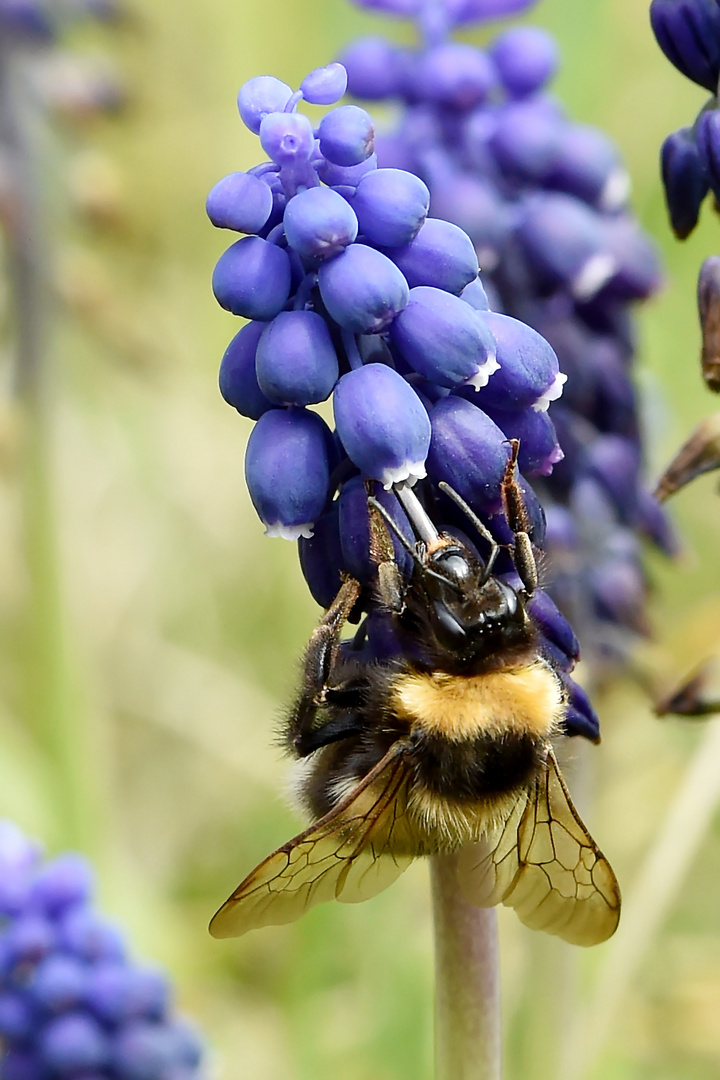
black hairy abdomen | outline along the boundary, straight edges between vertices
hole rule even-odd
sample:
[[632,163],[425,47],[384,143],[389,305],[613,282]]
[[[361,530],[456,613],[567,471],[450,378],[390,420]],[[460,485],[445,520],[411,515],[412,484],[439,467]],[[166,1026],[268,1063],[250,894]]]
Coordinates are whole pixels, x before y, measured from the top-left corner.
[[500,737],[484,735],[461,741],[454,741],[426,734],[415,740],[412,756],[415,779],[418,784],[436,795],[459,800],[473,801],[505,794],[527,785],[540,767],[543,752],[542,743],[532,735],[509,732]]

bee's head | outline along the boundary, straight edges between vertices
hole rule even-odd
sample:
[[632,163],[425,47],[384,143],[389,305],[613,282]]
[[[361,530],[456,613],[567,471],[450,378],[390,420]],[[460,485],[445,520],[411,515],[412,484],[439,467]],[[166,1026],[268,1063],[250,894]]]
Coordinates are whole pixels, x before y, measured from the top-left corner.
[[429,617],[439,641],[449,648],[475,651],[485,642],[494,646],[500,643],[509,643],[527,628],[525,595],[498,578],[491,576],[467,546],[448,534],[442,534],[437,545],[429,549],[422,564],[416,565],[414,577],[424,596]]

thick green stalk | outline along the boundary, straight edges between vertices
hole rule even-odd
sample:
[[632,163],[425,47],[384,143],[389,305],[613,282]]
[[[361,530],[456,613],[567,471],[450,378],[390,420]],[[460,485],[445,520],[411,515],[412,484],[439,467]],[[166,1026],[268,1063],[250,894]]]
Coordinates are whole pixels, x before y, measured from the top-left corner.
[[435,1039],[436,1080],[501,1080],[501,1045],[499,959],[496,912],[494,908],[478,908],[466,902],[460,892],[457,869],[458,858],[455,854],[434,856],[430,859],[434,918],[436,978]]

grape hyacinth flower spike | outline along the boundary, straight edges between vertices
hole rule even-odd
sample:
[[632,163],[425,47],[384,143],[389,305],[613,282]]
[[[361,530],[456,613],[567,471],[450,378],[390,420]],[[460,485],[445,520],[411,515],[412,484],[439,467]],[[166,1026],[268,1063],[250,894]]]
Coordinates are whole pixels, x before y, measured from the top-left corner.
[[[675,543],[662,511],[645,485],[639,467],[631,471],[635,495],[621,502],[594,459],[604,457],[604,438],[624,440],[626,452],[639,454],[639,423],[631,363],[634,354],[631,306],[656,291],[660,281],[657,255],[628,209],[629,178],[616,147],[603,132],[570,119],[549,88],[560,61],[556,42],[546,30],[528,25],[504,27],[483,49],[453,40],[453,32],[469,24],[521,13],[533,5],[496,0],[355,0],[358,6],[414,20],[418,31],[418,47],[399,46],[376,36],[353,41],[340,56],[348,71],[348,92],[359,100],[392,102],[397,122],[374,141],[379,167],[411,169],[430,189],[430,217],[415,239],[391,256],[406,276],[413,299],[423,286],[455,292],[481,312],[495,342],[477,397],[424,367],[423,345],[434,329],[426,299],[423,323],[416,321],[416,342],[402,327],[414,302],[394,320],[389,337],[404,359],[429,382],[478,405],[508,438],[520,438],[520,468],[540,478],[537,488],[548,514],[547,559],[549,588],[585,643],[584,655],[598,675],[627,661],[628,645],[642,624],[631,611],[608,605],[609,566],[619,560],[641,606],[646,588],[641,559],[641,537],[671,552]],[[665,159],[677,222],[687,232],[708,189],[696,142],[682,137],[669,146]],[[589,535],[580,515],[587,508],[592,484],[603,525]],[[476,276],[462,289],[460,274],[471,270],[468,237],[481,268],[485,291],[480,297]],[[561,401],[546,415],[539,410],[559,395],[563,378],[568,380]],[[541,387],[537,384],[546,356],[554,375]],[[436,255],[443,250],[455,252],[451,274]],[[568,513],[574,521],[570,551],[562,524]],[[532,357],[525,382],[519,377],[525,348]],[[694,0],[655,0],[668,7],[688,8]],[[463,320],[456,320],[453,331],[460,336]]]
[[174,1013],[168,980],[160,970],[135,963],[128,957],[122,933],[94,910],[92,870],[85,859],[71,852],[44,861],[37,845],[29,841],[14,824],[0,821],[0,975],[0,1075],[5,1080],[49,1080],[54,1077],[103,1077],[124,1080],[198,1080],[204,1076],[201,1043],[192,1028]]

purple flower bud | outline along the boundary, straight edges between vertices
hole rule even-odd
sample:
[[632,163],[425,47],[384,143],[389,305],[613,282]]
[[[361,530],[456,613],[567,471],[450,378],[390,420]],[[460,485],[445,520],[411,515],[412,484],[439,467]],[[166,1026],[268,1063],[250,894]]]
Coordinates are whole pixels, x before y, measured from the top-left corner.
[[209,193],[206,204],[206,211],[213,225],[249,234],[258,233],[269,219],[273,206],[273,197],[271,189],[262,179],[244,172],[234,172],[220,180]]
[[658,290],[662,283],[662,272],[659,255],[655,245],[640,227],[637,220],[627,215],[611,217],[606,224],[606,246],[616,263],[616,270],[606,287],[609,294],[625,301],[646,299]]
[[223,398],[242,415],[257,420],[274,405],[263,393],[258,384],[255,365],[257,344],[268,323],[256,321],[246,324],[232,340],[228,346],[222,359],[219,374],[219,387]]
[[715,0],[652,0],[650,7],[650,18],[653,31],[660,47],[666,56],[676,68],[690,79],[716,94],[720,72],[720,10]]
[[48,956],[37,966],[29,986],[29,991],[34,1001],[42,1008],[51,1012],[62,1012],[83,1004],[88,978],[88,968],[86,964],[71,956],[55,953]]
[[533,596],[529,605],[530,612],[534,620],[538,625],[546,639],[557,646],[570,660],[575,661],[579,660],[580,650],[577,638],[569,623],[562,614],[549,594],[543,590],[538,590]]
[[[530,476],[541,475],[546,476],[552,473],[554,465],[563,459],[564,455],[559,445],[554,425],[548,413],[531,408],[509,411],[500,409],[494,410],[481,402],[483,408],[508,438],[519,439],[518,466],[523,473]],[[462,396],[467,396],[468,391],[464,391]]]
[[495,357],[495,343],[484,317],[458,297],[436,288],[421,286],[411,289],[408,306],[396,318],[390,328],[391,341],[414,370],[430,381],[449,388],[468,382],[476,390],[486,385],[490,377],[499,367]]
[[8,1042],[22,1042],[32,1035],[36,1022],[36,1010],[27,994],[5,989],[0,995],[0,1036],[3,1040],[2,1065],[2,1075],[4,1080],[5,1074],[5,1058],[6,1046]]
[[258,75],[254,79],[250,79],[241,87],[240,92],[237,96],[237,106],[240,110],[240,115],[245,126],[257,135],[260,131],[260,125],[269,112],[282,112],[293,94],[288,85],[270,75]]
[[61,919],[58,926],[58,942],[63,949],[81,958],[92,961],[103,958],[114,959],[124,959],[125,947],[122,935],[117,927],[84,906],[79,906],[69,910]]
[[623,521],[630,523],[634,521],[637,512],[638,494],[640,483],[640,464],[638,447],[632,442],[617,435],[605,435],[596,438],[588,449],[586,457],[586,467],[589,474],[602,485],[611,498]]
[[561,145],[562,127],[555,116],[549,115],[542,101],[529,99],[507,104],[502,110],[491,143],[492,150],[504,174],[535,184],[541,183],[550,175]]
[[412,241],[404,246],[392,249],[389,253],[395,263],[403,273],[410,287],[421,286],[431,286],[458,295],[478,274],[478,258],[470,238],[462,229],[448,221],[437,218],[428,218]]
[[468,304],[477,311],[488,311],[490,308],[486,291],[479,277],[475,277],[462,291],[460,297],[464,302]]
[[394,44],[381,37],[364,37],[354,41],[345,49],[341,56],[341,61],[347,70],[348,92],[355,97],[367,100],[381,100],[396,96],[400,90],[404,66],[405,52]]
[[644,576],[637,559],[620,559],[615,553],[612,558],[594,566],[590,574],[591,586],[597,614],[602,619],[617,623],[641,635],[647,635],[648,627],[645,611],[645,603],[647,588]]
[[117,1074],[125,1080],[152,1080],[156,1077],[170,1077],[174,1075],[173,1069],[177,1064],[177,1045],[170,1028],[141,1021],[136,1021],[120,1031],[116,1037],[112,1049],[112,1061]]
[[[368,503],[364,482],[359,476],[344,483],[339,499],[339,526],[344,565],[349,573],[363,584],[372,585],[377,581],[377,566],[370,560],[370,523]],[[375,495],[412,546],[415,542],[415,537],[406,515],[397,498],[392,492],[379,489]],[[391,533],[395,559],[402,575],[408,577],[412,568],[412,559],[395,535]]]
[[329,314],[340,326],[354,333],[376,333],[382,331],[408,303],[409,290],[405,277],[393,262],[379,251],[366,245],[355,243],[346,248],[344,252],[321,265],[318,272],[318,280],[321,296]]
[[711,190],[715,196],[716,200],[720,197],[720,110],[712,109],[703,112],[698,119],[695,130],[696,142],[701,163]]
[[253,133],[258,134],[263,120],[266,115],[276,112],[282,112],[292,96],[292,89],[278,79],[271,76],[258,76],[251,79],[243,85],[238,94],[238,106],[241,117],[244,123]]
[[630,178],[622,163],[617,147],[604,133],[588,125],[572,124],[564,127],[560,134],[552,167],[546,181],[549,187],[568,193],[606,212],[616,211],[626,204],[630,191]]
[[334,62],[326,66],[316,69],[309,73],[301,83],[300,88],[304,98],[309,103],[319,105],[330,105],[338,101],[346,91],[348,79],[346,70],[341,63]]
[[386,489],[405,480],[413,481],[426,475],[425,462],[430,442],[430,420],[418,396],[412,388],[397,372],[380,364],[369,364],[342,376],[337,385],[333,397],[334,414],[338,435],[349,457],[365,476],[380,481]]
[[[440,178],[436,183],[431,183],[431,211],[434,217],[425,222],[442,219],[457,226],[470,237],[476,253],[475,257],[484,269],[490,271],[495,268],[508,241],[513,225],[513,217],[493,185],[486,180],[469,174],[457,172]],[[416,284],[438,284],[438,281],[417,281]]]
[[339,529],[339,512],[338,501],[336,500],[322,513],[315,523],[312,536],[298,538],[298,550],[301,569],[312,596],[320,606],[326,609],[332,604],[342,584],[341,574],[345,569]]
[[433,47],[419,59],[412,79],[413,89],[420,99],[456,109],[467,110],[485,100],[496,82],[496,73],[493,65],[487,54],[471,44],[450,41]]
[[41,1058],[52,1071],[62,1076],[71,1076],[84,1070],[99,1069],[107,1064],[109,1055],[109,1046],[105,1035],[99,1024],[84,1013],[69,1013],[51,1021],[40,1034],[39,1047]]
[[355,212],[344,198],[330,187],[314,187],[301,192],[288,201],[284,217],[284,228],[288,243],[303,259],[326,259],[334,257],[355,240],[358,232],[358,221]]
[[527,202],[519,224],[517,235],[530,262],[542,281],[550,285],[567,287],[578,301],[589,300],[601,289],[616,269],[613,257],[604,247],[605,236],[600,217],[579,201],[564,194],[548,193],[532,197]]
[[338,106],[324,115],[318,129],[321,153],[333,164],[345,167],[357,165],[369,158],[374,150],[374,127],[372,119],[366,111],[354,105]]
[[600,735],[600,726],[599,719],[585,691],[570,676],[566,676],[562,679],[568,691],[568,708],[565,718],[565,728],[568,735],[581,735],[593,742],[599,741]]
[[256,369],[258,384],[262,393],[275,404],[288,405],[305,405],[327,400],[338,378],[338,359],[325,320],[315,312],[299,310],[282,312],[266,326],[259,340],[256,356]]
[[87,900],[92,892],[94,878],[92,870],[86,859],[78,854],[66,853],[44,864],[39,870],[32,889],[32,900],[48,913],[54,914],[67,907]]
[[488,384],[480,391],[477,401],[481,408],[486,404],[493,409],[517,410],[531,407],[537,411],[546,411],[550,403],[560,397],[566,377],[559,372],[559,364],[555,352],[546,340],[528,325],[518,320],[496,312],[487,312],[484,317],[490,331],[496,339],[498,370]]
[[315,139],[311,123],[307,117],[299,113],[273,112],[264,116],[260,128],[260,140],[264,150],[272,160],[283,166],[287,166],[308,161],[312,155],[315,145]]
[[236,315],[250,319],[269,320],[281,311],[289,297],[291,285],[291,265],[287,252],[273,244],[256,236],[247,236],[237,241],[221,255],[214,270],[212,282],[213,291],[220,306]]
[[318,175],[321,180],[330,187],[351,189],[356,187],[363,176],[377,168],[378,164],[377,156],[374,152],[370,157],[356,165],[345,167],[334,164],[325,159],[319,164]]
[[428,473],[435,482],[444,480],[475,509],[487,510],[492,513],[501,507],[501,483],[509,454],[509,447],[504,434],[482,410],[459,397],[451,396],[438,401],[431,412],[432,436],[427,462]]
[[539,27],[527,26],[518,26],[505,31],[494,40],[490,54],[507,93],[513,97],[522,97],[540,90],[552,77],[557,69],[559,57],[557,43],[552,35]]
[[3,1050],[2,1063],[2,1074],[3,1080],[44,1080],[47,1074],[45,1067],[31,1051],[11,1049]]
[[422,180],[410,173],[402,170],[382,168],[369,172],[360,180],[352,201],[352,206],[357,216],[360,231],[367,240],[379,246],[391,248],[409,244],[418,233],[427,215],[430,198],[429,190]]
[[253,429],[247,447],[245,463],[245,477],[253,504],[269,536],[295,540],[302,535],[309,536],[314,522],[322,512],[328,493],[329,476],[328,443],[330,432],[321,417],[304,409],[277,410],[273,409],[262,416]]
[[11,964],[36,963],[49,953],[56,943],[56,932],[53,923],[47,918],[30,910],[16,918],[8,927],[5,936],[8,958]]
[[697,224],[701,206],[709,190],[709,179],[695,139],[694,133],[691,128],[684,128],[670,134],[663,143],[661,154],[662,176],[668,212],[672,229],[678,239],[684,240],[691,234]]

